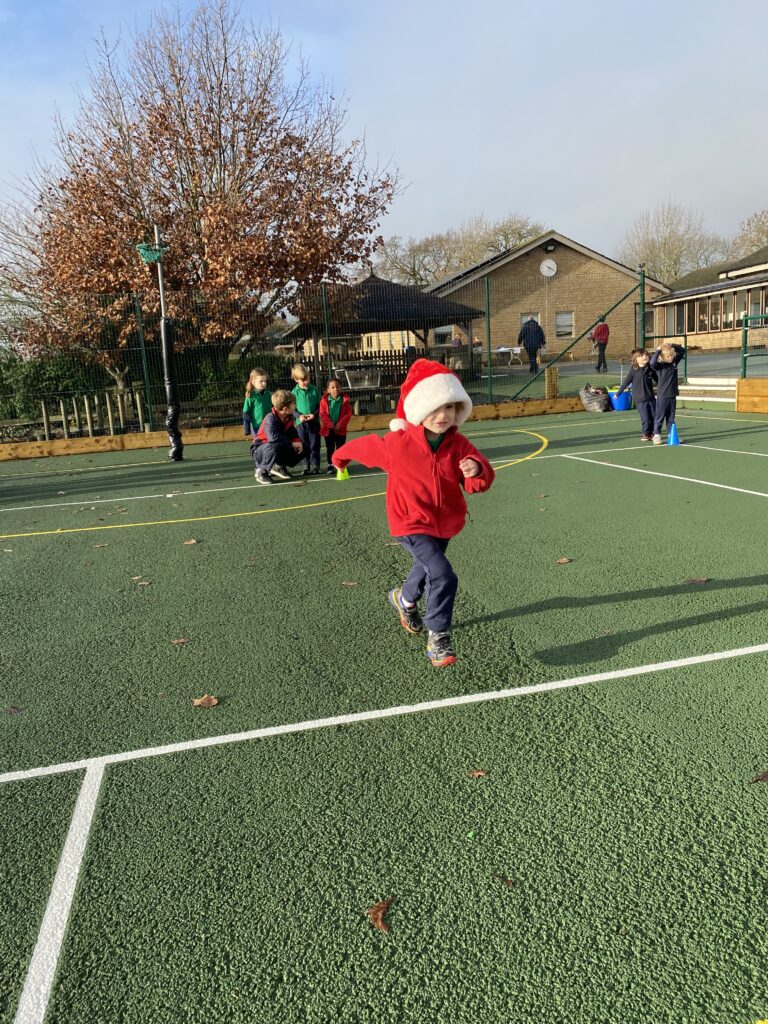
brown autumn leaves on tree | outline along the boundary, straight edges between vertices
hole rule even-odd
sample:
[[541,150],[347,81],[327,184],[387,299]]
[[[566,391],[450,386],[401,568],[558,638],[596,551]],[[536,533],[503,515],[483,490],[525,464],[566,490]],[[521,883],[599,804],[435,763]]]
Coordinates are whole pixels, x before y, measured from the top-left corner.
[[296,286],[343,278],[345,267],[368,259],[378,241],[374,233],[396,190],[395,174],[368,168],[362,141],[344,141],[344,108],[324,86],[313,84],[305,63],[294,64],[279,31],[258,29],[244,22],[227,0],[206,0],[190,17],[157,14],[148,30],[118,49],[102,39],[77,119],[69,128],[57,121],[54,164],[38,168],[0,224],[0,273],[4,290],[14,298],[14,317],[2,321],[16,346],[78,349],[100,359],[119,381],[123,362],[119,352],[136,330],[132,293],[142,293],[145,312],[157,305],[156,271],[141,262],[134,244],[153,241],[152,224],[159,223],[168,250],[163,261],[170,316],[186,318],[201,341],[234,340],[247,327],[266,325],[283,306]]

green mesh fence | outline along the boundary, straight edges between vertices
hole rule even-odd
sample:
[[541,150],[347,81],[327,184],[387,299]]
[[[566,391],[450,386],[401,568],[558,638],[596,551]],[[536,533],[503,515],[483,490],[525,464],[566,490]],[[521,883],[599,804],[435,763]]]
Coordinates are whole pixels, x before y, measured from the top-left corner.
[[[558,274],[548,277],[540,269],[548,254],[535,252],[527,267],[471,271],[425,290],[381,280],[373,275],[353,285],[325,284],[296,290],[268,317],[251,295],[167,293],[168,323],[173,340],[182,429],[240,423],[246,383],[253,367],[266,371],[271,389],[292,387],[291,366],[301,361],[323,388],[330,375],[339,377],[358,414],[393,412],[407,368],[420,356],[438,360],[459,374],[475,405],[576,396],[587,382],[618,386],[628,369],[630,349],[638,343],[638,290],[627,273],[596,274],[587,259],[569,264],[570,255],[557,250]],[[84,436],[163,429],[166,411],[157,295],[96,296],[79,308],[83,328],[76,344],[38,358],[21,358],[8,351],[0,355],[0,441]],[[607,350],[608,373],[596,378],[596,352],[588,330],[606,313],[611,336]],[[532,356],[519,337],[524,323],[532,318],[540,324],[547,343]]]

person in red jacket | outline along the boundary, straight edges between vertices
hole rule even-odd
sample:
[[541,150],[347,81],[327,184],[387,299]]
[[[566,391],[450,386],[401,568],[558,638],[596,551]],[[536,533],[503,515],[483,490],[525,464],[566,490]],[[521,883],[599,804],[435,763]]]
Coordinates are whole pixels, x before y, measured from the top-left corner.
[[335,377],[328,380],[326,393],[322,396],[319,407],[320,429],[320,436],[325,438],[328,467],[326,472],[330,475],[336,472],[332,460],[335,449],[346,442],[347,428],[352,415],[352,409],[351,404],[347,396],[343,394],[341,382]]
[[605,353],[609,338],[610,330],[603,316],[591,333],[593,341],[597,349],[597,361],[596,372],[608,372],[607,363]]
[[[386,507],[390,533],[412,557],[414,564],[403,585],[389,592],[388,598],[398,614],[402,627],[409,633],[419,633],[426,624],[428,630],[427,655],[436,668],[457,662],[451,635],[452,613],[459,580],[445,554],[449,541],[464,528],[467,509],[461,487],[469,494],[488,490],[496,474],[488,461],[457,429],[471,414],[472,404],[457,375],[443,365],[423,358],[414,361],[402,386],[395,420],[390,423],[391,432],[384,437],[369,435],[351,440],[335,451],[333,465],[342,470],[353,460],[387,472]],[[419,614],[418,602],[426,595],[424,620]]]

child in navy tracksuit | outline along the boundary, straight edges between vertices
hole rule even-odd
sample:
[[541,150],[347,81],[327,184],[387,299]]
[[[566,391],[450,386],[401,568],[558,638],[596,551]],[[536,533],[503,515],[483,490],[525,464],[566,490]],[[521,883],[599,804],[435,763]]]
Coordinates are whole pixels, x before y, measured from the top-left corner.
[[[414,561],[405,583],[389,592],[388,597],[407,633],[418,633],[428,626],[427,655],[435,667],[456,663],[450,630],[458,579],[445,553],[450,539],[463,530],[468,509],[461,490],[471,493],[487,491],[496,475],[489,462],[457,429],[472,411],[472,402],[455,373],[436,362],[420,358],[413,363],[402,386],[395,420],[390,423],[391,432],[384,437],[369,435],[351,440],[337,449],[333,457],[334,466],[343,470],[352,459],[387,472],[386,507],[390,532]],[[416,605],[425,594],[426,606],[423,621]]]
[[303,475],[318,474],[320,465],[320,422],[319,411],[321,395],[318,389],[310,383],[309,373],[303,365],[297,363],[292,369],[292,378],[297,385],[291,390],[296,402],[298,436],[304,445],[306,464]]
[[617,395],[621,395],[627,388],[631,387],[633,399],[641,420],[641,440],[646,441],[652,440],[656,403],[654,392],[654,385],[657,379],[656,372],[650,368],[650,354],[644,349],[633,349],[631,353],[631,364],[632,368],[627,378],[618,390]]
[[650,357],[650,368],[657,373],[656,404],[652,439],[654,444],[662,444],[661,429],[666,419],[667,431],[674,424],[678,391],[678,383],[677,366],[684,357],[686,351],[682,346],[666,342]]

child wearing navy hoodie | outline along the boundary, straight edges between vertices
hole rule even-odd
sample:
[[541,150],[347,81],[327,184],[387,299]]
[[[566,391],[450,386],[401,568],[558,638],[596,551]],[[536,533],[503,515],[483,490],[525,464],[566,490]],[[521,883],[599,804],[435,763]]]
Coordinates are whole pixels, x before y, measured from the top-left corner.
[[641,441],[652,441],[656,402],[654,392],[654,385],[657,379],[656,373],[650,366],[650,354],[644,349],[635,349],[631,353],[631,371],[617,392],[617,396],[622,394],[627,388],[631,387],[633,399],[641,421]]
[[[413,363],[402,386],[396,417],[387,436],[367,435],[347,442],[334,452],[333,464],[342,470],[353,460],[387,472],[386,509],[391,534],[413,558],[413,566],[402,586],[389,591],[388,598],[397,613],[402,627],[412,635],[428,628],[427,655],[435,668],[453,664],[457,660],[451,636],[452,613],[459,580],[445,554],[449,541],[463,529],[468,509],[461,490],[471,493],[487,491],[496,476],[489,462],[458,430],[471,413],[472,403],[457,375],[439,363],[420,358]],[[424,618],[419,614],[418,603],[424,595],[426,599]]]
[[656,406],[652,439],[654,445],[662,444],[661,429],[666,419],[667,431],[674,425],[676,409],[676,398],[679,393],[677,367],[684,357],[686,351],[681,345],[665,342],[650,358],[650,367],[657,373]]

